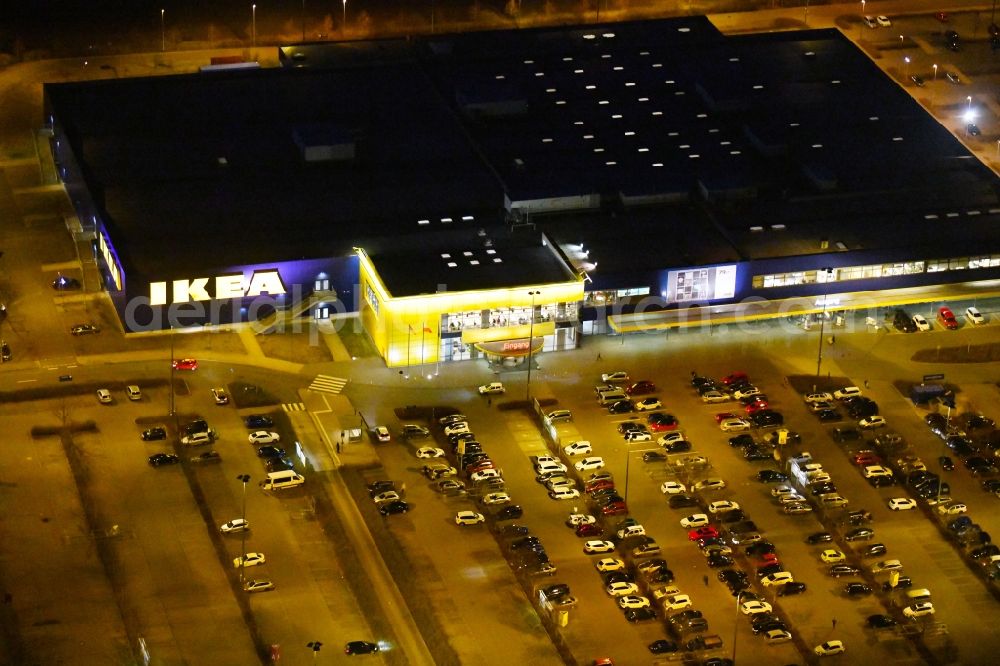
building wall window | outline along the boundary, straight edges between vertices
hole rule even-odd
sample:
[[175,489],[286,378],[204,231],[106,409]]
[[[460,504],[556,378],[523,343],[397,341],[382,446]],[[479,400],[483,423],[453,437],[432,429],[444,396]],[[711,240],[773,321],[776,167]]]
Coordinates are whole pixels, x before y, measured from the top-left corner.
[[376,295],[374,291],[370,285],[366,285],[366,296],[370,306],[374,312],[375,315],[377,316],[379,312],[379,303]]
[[1000,265],[1000,255],[982,257],[904,262],[843,267],[833,269],[828,276],[823,269],[774,274],[759,274],[752,277],[752,285],[754,289],[760,289],[818,283],[831,283],[855,280],[880,278],[971,268],[994,267]]

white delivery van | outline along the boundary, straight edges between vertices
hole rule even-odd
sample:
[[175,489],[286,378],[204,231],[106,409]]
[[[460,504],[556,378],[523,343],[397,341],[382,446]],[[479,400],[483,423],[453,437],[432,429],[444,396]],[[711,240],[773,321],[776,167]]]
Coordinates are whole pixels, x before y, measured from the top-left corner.
[[293,470],[286,470],[282,471],[268,473],[266,479],[259,484],[263,490],[276,490],[294,487],[304,484],[304,477],[298,474]]

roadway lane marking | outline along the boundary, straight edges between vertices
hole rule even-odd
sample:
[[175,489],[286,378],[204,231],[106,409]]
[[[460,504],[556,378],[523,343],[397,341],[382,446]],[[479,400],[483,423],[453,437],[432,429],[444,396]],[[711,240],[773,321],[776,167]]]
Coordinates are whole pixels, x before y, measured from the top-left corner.
[[17,383],[25,383],[36,382],[39,380],[35,379],[24,379],[22,380],[17,380]]

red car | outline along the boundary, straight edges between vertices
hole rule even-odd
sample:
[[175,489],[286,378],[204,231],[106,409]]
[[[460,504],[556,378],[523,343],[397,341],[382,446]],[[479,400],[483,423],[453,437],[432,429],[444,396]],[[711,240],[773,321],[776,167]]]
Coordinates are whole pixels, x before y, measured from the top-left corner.
[[607,516],[610,515],[624,515],[628,512],[626,504],[623,502],[613,502],[601,508],[601,514]]
[[720,413],[716,413],[714,416],[716,422],[720,423],[725,420],[730,419],[739,418],[739,415],[732,412],[724,412]]
[[868,452],[870,453],[863,453],[855,455],[853,459],[854,464],[859,466],[876,465],[881,464],[882,460],[878,455]]
[[690,541],[697,541],[700,539],[719,537],[719,531],[713,526],[707,525],[688,532],[688,536]]
[[678,418],[670,414],[659,413],[655,413],[648,416],[649,429],[653,432],[662,432],[676,430],[679,424]]
[[197,369],[198,365],[198,360],[190,358],[186,358],[184,359],[174,360],[172,363],[172,367],[176,370],[187,370],[192,371]]
[[599,536],[603,535],[603,528],[599,525],[595,523],[588,524],[582,524],[577,526],[575,531],[576,535],[581,537],[588,536]]
[[606,479],[602,479],[600,480],[586,482],[584,488],[585,492],[590,493],[604,489],[614,488],[614,481]]
[[942,307],[938,309],[937,319],[940,325],[949,330],[954,330],[958,328],[958,323],[952,311],[946,307]]
[[751,415],[755,413],[769,408],[769,403],[763,400],[750,403],[745,408],[747,414]]
[[756,564],[757,568],[768,566],[773,564],[776,565],[780,564],[779,559],[775,553],[765,553],[757,560]]
[[625,393],[629,395],[640,395],[652,393],[656,391],[656,387],[654,383],[648,380],[644,380],[635,383],[625,389]]
[[744,383],[749,383],[749,376],[744,372],[736,371],[722,378],[722,383],[728,386],[732,384],[743,382]]

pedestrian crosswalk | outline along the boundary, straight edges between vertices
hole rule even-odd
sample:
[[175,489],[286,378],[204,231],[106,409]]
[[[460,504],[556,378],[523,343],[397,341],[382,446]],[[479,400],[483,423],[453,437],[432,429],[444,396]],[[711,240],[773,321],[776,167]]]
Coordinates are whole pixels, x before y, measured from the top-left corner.
[[297,402],[295,403],[286,403],[282,404],[283,410],[287,412],[304,411],[306,410],[305,404],[301,402]]
[[326,375],[317,375],[309,387],[310,390],[318,392],[334,394],[340,394],[347,383],[347,379]]

